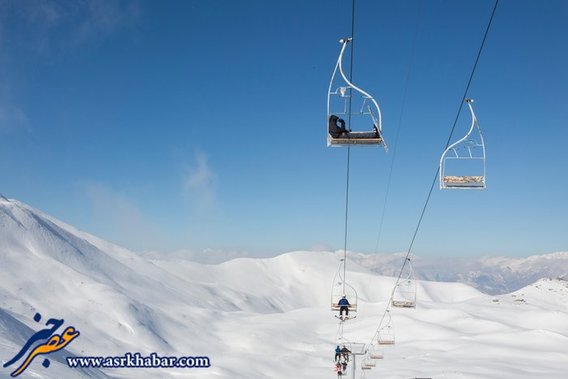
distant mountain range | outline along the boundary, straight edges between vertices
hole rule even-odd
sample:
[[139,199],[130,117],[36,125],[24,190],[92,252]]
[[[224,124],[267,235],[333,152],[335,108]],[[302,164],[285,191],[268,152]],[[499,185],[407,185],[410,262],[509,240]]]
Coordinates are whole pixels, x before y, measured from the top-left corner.
[[[431,257],[411,256],[411,263],[416,279],[422,280],[446,282],[458,282],[467,284],[485,293],[494,295],[512,292],[533,283],[542,278],[551,278],[568,279],[568,252],[557,252],[526,257],[454,257],[450,256],[438,257]],[[239,258],[252,258],[246,252],[238,251],[225,251],[208,249],[200,252],[184,250],[166,253],[154,252],[143,252],[138,254],[148,259],[187,260],[207,264],[216,264]],[[348,252],[348,259],[375,273],[386,276],[398,276],[406,253],[382,254],[368,254],[353,252]],[[334,255],[339,256],[344,253],[338,250]]]
[[[536,255],[525,258],[491,257],[474,258],[438,257],[411,257],[411,263],[416,279],[444,282],[458,282],[467,284],[487,294],[502,294],[512,292],[533,283],[542,278],[551,278],[568,279],[568,252],[558,252],[548,254]],[[388,276],[398,276],[404,260],[405,254],[371,255],[355,253],[350,253],[348,258],[377,274]]]

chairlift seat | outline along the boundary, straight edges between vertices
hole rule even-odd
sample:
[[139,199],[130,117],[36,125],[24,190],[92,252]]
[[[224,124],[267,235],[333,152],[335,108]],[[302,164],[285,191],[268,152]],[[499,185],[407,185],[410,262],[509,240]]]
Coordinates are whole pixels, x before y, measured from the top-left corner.
[[329,138],[329,144],[332,146],[360,145],[380,145],[383,143],[383,139],[374,132],[348,132],[345,136],[334,138],[330,135]]
[[394,307],[405,308],[415,308],[416,306],[416,302],[414,301],[406,301],[398,300],[394,300],[393,299],[392,304]]
[[384,354],[380,352],[370,352],[369,355],[370,358],[373,359],[377,360],[380,359],[384,359]]
[[445,188],[485,188],[484,178],[483,176],[443,176],[443,184]]
[[[348,310],[351,312],[357,312],[357,304],[351,304],[348,306]],[[340,307],[338,303],[332,303],[331,306],[331,310],[334,311],[340,311]]]
[[363,365],[365,365],[371,367],[376,367],[376,362],[369,358],[366,358],[363,363]]

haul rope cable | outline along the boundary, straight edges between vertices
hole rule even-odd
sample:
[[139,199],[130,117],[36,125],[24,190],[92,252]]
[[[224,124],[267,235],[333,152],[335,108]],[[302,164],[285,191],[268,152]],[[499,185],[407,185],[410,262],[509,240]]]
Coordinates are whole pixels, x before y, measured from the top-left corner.
[[414,61],[416,46],[420,29],[421,21],[422,7],[420,3],[417,14],[416,27],[408,68],[406,73],[402,103],[397,125],[397,129],[394,140],[394,148],[388,175],[386,189],[379,223],[377,241],[375,247],[375,254],[378,253],[379,246],[381,238],[387,202],[389,198],[390,188],[395,159],[398,148],[398,141],[401,129],[402,129],[402,121],[405,108],[408,89],[409,84],[412,71],[414,65]]
[[[348,145],[347,156],[346,181],[345,210],[344,231],[344,241],[343,258],[338,269],[338,275],[341,281],[342,287],[342,293],[346,294],[346,271],[347,249],[348,227],[349,194],[350,161],[350,148]],[[343,334],[344,320],[340,320],[338,329],[335,340],[343,342]],[[354,35],[355,9],[355,0],[352,0],[351,36],[352,39]],[[353,39],[351,40],[350,59],[350,66],[349,79],[352,80],[353,72]],[[349,106],[349,112],[348,125],[351,125],[351,92],[352,90],[350,86],[349,91],[350,91]],[[343,266],[343,275],[341,275],[341,263]]]
[[[345,293],[346,263],[347,259],[347,248],[348,230],[349,190],[350,168],[350,146],[348,146],[347,153],[346,185],[345,210],[344,233],[344,247],[343,270],[343,293]],[[354,39],[355,15],[355,0],[352,0],[351,36],[349,80],[351,83],[353,79],[353,67],[354,45],[353,37]],[[349,112],[348,120],[349,124],[347,125],[351,126],[352,88],[349,86],[350,95],[348,108]]]

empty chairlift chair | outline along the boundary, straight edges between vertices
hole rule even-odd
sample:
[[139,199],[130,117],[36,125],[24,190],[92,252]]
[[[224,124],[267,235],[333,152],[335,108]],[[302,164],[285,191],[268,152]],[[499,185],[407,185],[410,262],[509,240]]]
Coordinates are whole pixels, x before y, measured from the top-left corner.
[[407,272],[407,276],[398,283],[395,289],[392,300],[392,305],[396,307],[409,308],[416,308],[416,281],[414,277],[414,273],[411,264],[410,258],[407,258],[407,262],[406,266]]
[[373,343],[369,348],[368,351],[368,357],[375,360],[384,359],[384,353],[382,348]]
[[368,370],[372,369],[372,366],[366,365],[365,362],[362,362],[361,367],[362,370]]
[[327,96],[327,138],[328,146],[375,145],[381,145],[387,150],[382,131],[382,117],[380,108],[376,100],[367,92],[350,82],[344,73],[342,61],[347,44],[351,42],[351,37],[338,40],[342,46],[330,83]]
[[464,137],[452,144],[445,150],[440,159],[440,189],[483,189],[486,187],[485,148],[483,137],[476,117],[472,107],[473,99],[466,99],[472,118],[470,129]]
[[395,336],[393,323],[390,315],[390,311],[387,311],[386,316],[380,326],[378,332],[377,341],[379,345],[391,345],[395,343]]
[[376,367],[376,362],[372,359],[369,357],[365,357],[363,360],[362,364],[372,368],[375,367]]

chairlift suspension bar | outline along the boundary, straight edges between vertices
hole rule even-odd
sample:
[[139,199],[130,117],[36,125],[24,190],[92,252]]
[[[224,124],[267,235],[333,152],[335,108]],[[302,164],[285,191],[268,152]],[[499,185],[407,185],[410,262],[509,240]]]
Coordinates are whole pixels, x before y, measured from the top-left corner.
[[420,2],[417,13],[416,26],[410,57],[410,62],[407,69],[403,93],[402,103],[398,120],[395,138],[394,148],[392,154],[386,188],[383,202],[378,230],[377,240],[375,246],[375,253],[378,253],[381,240],[385,215],[387,203],[389,198],[394,166],[397,154],[398,142],[403,123],[402,123],[404,112],[406,105],[407,95],[411,76],[413,69],[415,58],[416,47],[421,26],[422,5]]
[[[470,128],[464,137],[463,137],[446,148],[446,150],[442,156],[441,161],[444,157],[445,153],[449,150],[452,149],[458,158],[458,154],[454,147],[458,145],[462,142],[468,139],[476,126],[479,127],[476,116],[474,112],[471,104],[473,101],[473,99],[465,99],[465,101],[468,105],[472,118],[471,124]],[[471,157],[473,157],[471,153],[471,148],[472,147],[468,146],[468,151]],[[483,143],[483,137],[484,136],[480,135],[481,139]],[[440,175],[443,176],[443,173]]]
[[[382,133],[382,113],[378,104],[376,100],[368,93],[362,89],[352,83],[352,74],[353,62],[350,67],[350,71],[351,81],[347,78],[343,70],[342,59],[341,59],[345,48],[348,43],[351,43],[351,62],[352,62],[353,58],[353,43],[352,38],[346,38],[339,41],[344,44],[343,45],[338,62],[339,70],[340,74],[345,82],[349,85],[350,91],[354,89],[363,95],[366,99],[370,99],[373,103],[378,111],[377,127]],[[350,97],[349,104],[349,125],[351,125],[351,101],[352,97]],[[368,112],[373,115],[371,111]]]

